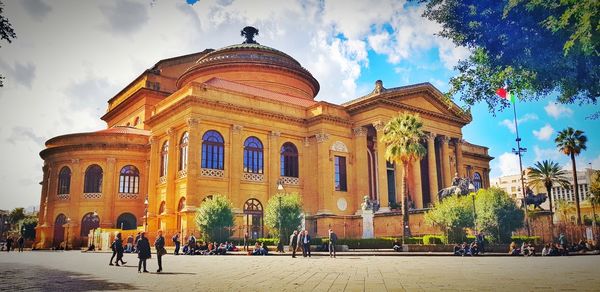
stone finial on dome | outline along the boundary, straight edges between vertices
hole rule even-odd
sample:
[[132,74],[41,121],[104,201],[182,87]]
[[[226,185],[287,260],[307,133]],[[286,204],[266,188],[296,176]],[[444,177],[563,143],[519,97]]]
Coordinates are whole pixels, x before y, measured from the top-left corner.
[[259,34],[259,30],[254,27],[250,26],[245,26],[241,31],[241,36],[245,37],[245,42],[244,40],[243,44],[260,44],[254,40],[254,36]]
[[382,80],[377,80],[375,83],[375,87],[372,93],[373,94],[377,94],[381,93],[386,90],[383,86],[383,84]]

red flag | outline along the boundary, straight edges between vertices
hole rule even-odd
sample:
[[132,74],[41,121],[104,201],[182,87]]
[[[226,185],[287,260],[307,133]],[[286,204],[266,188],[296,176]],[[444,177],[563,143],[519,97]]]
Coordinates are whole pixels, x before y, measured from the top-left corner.
[[496,94],[502,98],[505,99],[507,98],[507,92],[505,88],[500,88],[496,90]]

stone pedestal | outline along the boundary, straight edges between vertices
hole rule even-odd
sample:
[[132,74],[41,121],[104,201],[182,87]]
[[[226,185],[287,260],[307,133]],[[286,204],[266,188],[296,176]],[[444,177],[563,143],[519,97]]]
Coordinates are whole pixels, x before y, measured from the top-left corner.
[[373,216],[373,210],[363,210],[362,213],[363,225],[362,223],[363,229],[362,238],[374,238]]

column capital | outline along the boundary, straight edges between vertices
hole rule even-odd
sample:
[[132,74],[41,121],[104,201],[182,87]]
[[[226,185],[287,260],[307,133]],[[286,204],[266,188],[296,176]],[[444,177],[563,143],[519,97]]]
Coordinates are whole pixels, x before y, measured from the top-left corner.
[[148,139],[149,143],[150,144],[154,144],[158,141],[157,140],[155,135],[151,135],[151,137],[150,135]]
[[443,136],[441,138],[440,136],[440,140],[443,141],[441,142],[447,145],[451,140],[452,139],[448,136]]
[[241,125],[234,124],[233,126],[232,124],[232,130],[234,134],[240,134],[243,130],[244,127]]
[[365,127],[359,126],[361,127],[357,127],[353,128],[353,135],[357,137],[364,136],[368,135],[367,134],[367,129]]
[[437,134],[430,132],[425,134],[425,138],[429,141],[431,141],[435,142],[435,138],[437,137]]
[[79,164],[80,163],[80,159],[74,158],[76,159],[71,159],[71,163],[74,164]]
[[108,157],[107,160],[106,158],[107,164],[112,165],[114,165],[116,162],[116,158],[112,157]]
[[270,134],[271,137],[279,137],[281,136],[281,132],[279,131],[271,131]]
[[328,140],[329,138],[329,134],[325,133],[326,132],[323,132],[315,134],[315,136],[317,143],[322,143]]
[[196,127],[200,121],[200,119],[192,117],[190,117],[186,119],[186,124],[190,127]]
[[383,131],[383,130],[385,126],[385,122],[384,122],[380,120],[373,122],[372,124],[375,129],[379,132],[379,131]]
[[166,132],[167,134],[167,135],[171,136],[175,135],[175,131],[176,132],[174,128],[173,127],[169,127],[171,128],[168,128]]
[[303,143],[305,147],[309,147],[310,145],[310,137],[304,137]]

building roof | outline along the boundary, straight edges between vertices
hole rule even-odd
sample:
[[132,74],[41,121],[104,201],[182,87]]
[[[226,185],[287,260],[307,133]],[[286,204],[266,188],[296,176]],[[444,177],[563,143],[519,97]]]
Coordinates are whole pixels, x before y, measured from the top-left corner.
[[212,87],[227,90],[238,92],[245,94],[261,97],[272,100],[298,105],[304,107],[308,107],[313,105],[317,103],[315,101],[284,94],[271,91],[264,89],[243,84],[214,77],[204,83]]
[[126,134],[145,135],[149,136],[150,135],[150,131],[142,129],[134,128],[135,127],[121,126],[116,126],[114,127],[97,131],[91,133],[105,133]]

